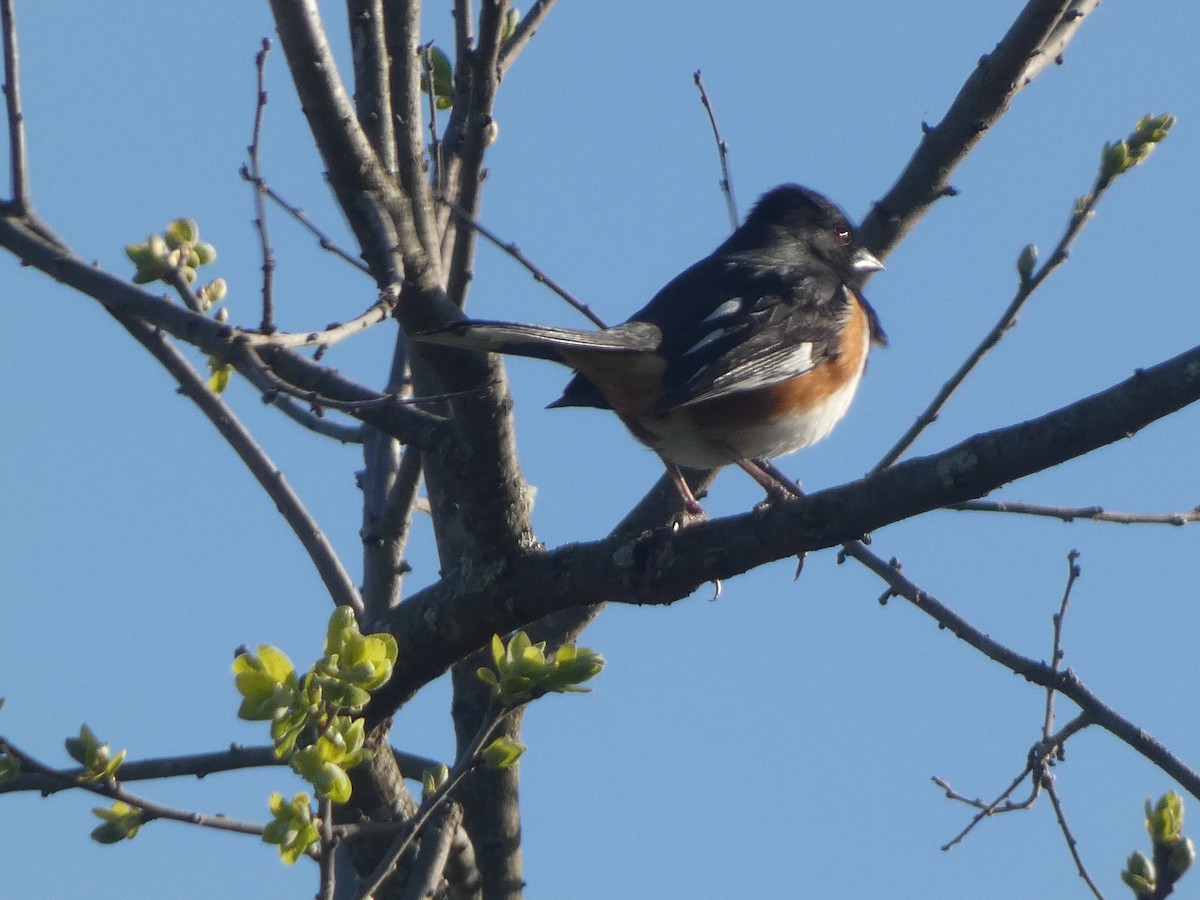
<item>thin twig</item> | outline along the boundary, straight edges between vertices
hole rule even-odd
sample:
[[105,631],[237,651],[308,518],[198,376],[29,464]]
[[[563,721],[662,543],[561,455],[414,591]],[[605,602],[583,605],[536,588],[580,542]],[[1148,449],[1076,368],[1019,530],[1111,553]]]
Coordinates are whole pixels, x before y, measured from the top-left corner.
[[1008,513],[1054,518],[1070,523],[1077,519],[1124,524],[1163,524],[1177,526],[1200,522],[1200,507],[1185,512],[1165,513],[1127,513],[1107,510],[1101,506],[1079,507],[1061,507],[1014,501],[974,500],[947,506],[946,509],[961,511],[974,511]]
[[319,416],[297,403],[292,397],[276,392],[267,391],[262,396],[263,402],[271,404],[299,425],[316,434],[336,440],[344,444],[362,444],[363,428],[362,423],[349,423],[337,422],[323,416]]
[[249,179],[254,188],[255,228],[259,236],[263,278],[262,287],[262,320],[260,329],[265,335],[275,332],[273,289],[273,274],[276,264],[269,238],[259,156],[262,126],[267,100],[265,84],[265,65],[271,46],[270,39],[263,38],[260,50],[255,56],[257,94],[251,141],[247,149]]
[[[1090,875],[1079,854],[1076,840],[1069,826],[1050,768],[1056,760],[1064,759],[1065,740],[1072,734],[1092,723],[1086,715],[1076,716],[1059,734],[1052,735],[1055,689],[1050,686],[1047,690],[1043,728],[1043,740],[1030,753],[1030,761],[1034,766],[1035,777],[1048,794],[1059,826],[1080,876],[1099,900],[1103,897]],[[1057,671],[1063,659],[1062,638],[1063,628],[1072,590],[1081,573],[1081,568],[1078,564],[1079,552],[1072,549],[1068,554],[1068,575],[1058,611],[1052,618],[1053,636],[1050,667]]]
[[167,272],[163,277],[163,281],[173,288],[190,311],[202,315],[207,315],[204,305],[186,277],[182,268],[176,267]]
[[524,255],[515,243],[505,242],[495,233],[471,217],[468,212],[444,195],[437,197],[443,203],[463,222],[510,256],[531,273],[535,281],[543,284],[583,315],[599,328],[607,328],[605,322],[586,304],[576,298]]
[[[203,778],[210,775],[250,768],[273,767],[288,764],[277,756],[273,745],[249,746],[234,745],[221,751],[127,761],[120,768],[121,783],[160,779],[187,777]],[[77,778],[86,771],[81,767],[55,770],[53,775],[30,771],[22,771],[16,776],[0,783],[0,793],[37,792],[47,796],[65,790],[78,788]],[[421,772],[439,765],[437,760],[392,748],[392,753],[405,777],[416,780]]]
[[143,821],[148,822],[155,819],[166,819],[215,829],[262,836],[265,827],[260,824],[233,819],[225,816],[201,813],[168,806],[132,793],[121,787],[119,781],[114,780],[105,782],[80,781],[75,775],[59,771],[43,763],[31,755],[21,750],[6,738],[0,737],[0,741],[10,754],[19,760],[22,769],[62,783],[64,788],[76,788],[136,807],[144,813]]
[[1079,854],[1076,840],[1068,825],[1063,807],[1052,776],[1048,774],[1043,782],[1043,786],[1046,790],[1054,810],[1058,824],[1076,866],[1079,875],[1087,885],[1097,900],[1105,900],[1104,896],[1090,875]]
[[379,299],[361,314],[344,323],[331,323],[324,330],[305,332],[285,332],[275,331],[268,333],[238,329],[236,333],[248,343],[257,346],[268,345],[291,348],[312,346],[326,348],[368,329],[387,320],[394,310],[399,298],[399,289],[394,287],[381,293]]
[[1112,182],[1097,182],[1093,190],[1074,211],[1064,232],[1050,256],[1035,272],[1021,277],[1015,296],[997,321],[935,396],[928,406],[872,470],[872,474],[888,467],[898,460],[913,444],[925,429],[935,421],[950,398],[982,360],[1015,324],[1020,311],[1045,280],[1067,260],[1071,248],[1083,227],[1092,216],[1097,203]]
[[332,253],[366,274],[370,274],[369,268],[365,262],[340,246],[322,231],[301,208],[290,203],[277,192],[263,179],[253,177],[247,166],[242,166],[240,170],[241,177],[252,185],[256,191],[262,193],[288,213],[317,239],[321,248]]
[[1031,766],[1027,765],[1021,772],[997,798],[989,803],[970,799],[954,791],[946,781],[936,777],[932,778],[933,782],[943,789],[947,798],[964,803],[978,810],[965,827],[949,841],[940,847],[941,851],[948,851],[963,841],[978,824],[988,817],[1009,812],[1027,809],[1035,802],[1040,786],[1035,778],[1033,782],[1031,793],[1025,801],[1015,802],[1007,800],[1031,772]]
[[23,114],[20,93],[20,77],[19,54],[13,0],[0,0],[0,23],[3,33],[4,71],[5,82],[4,87],[9,135],[11,192],[11,202],[14,214],[22,216],[28,214],[30,203],[30,189]]
[[736,230],[739,222],[739,217],[728,164],[728,146],[721,134],[712,104],[702,80],[701,70],[697,70],[692,77],[700,94],[701,102],[708,116],[719,156],[721,175],[720,185],[725,197],[732,230]]
[[[1068,555],[1068,576],[1059,609],[1052,617],[1053,631],[1052,651],[1050,665],[1052,669],[1057,670],[1063,658],[1062,641],[1063,624],[1073,586],[1082,572],[1077,562],[1079,551],[1071,550]],[[1054,700],[1055,692],[1053,688],[1047,688],[1047,692],[1043,728],[1043,738],[1048,740],[1054,721]]]
[[413,407],[428,402],[446,401],[462,394],[459,393],[445,393],[412,397],[397,393],[378,394],[359,400],[346,401],[334,399],[319,392],[298,387],[281,377],[259,354],[259,348],[243,343],[238,351],[231,354],[229,361],[257,387],[266,394],[282,393],[304,401],[319,410],[328,409],[357,414],[369,409],[396,405]]
[[210,390],[205,380],[162,333],[137,320],[122,319],[133,336],[155,356],[179,382],[181,392],[195,403],[243,461],[274,503],[309,555],[328,590],[335,605],[349,605],[361,613],[362,603],[357,590],[330,543],[299,497],[287,482],[278,467],[221,397]]
[[948,631],[988,657],[1034,684],[1053,689],[1066,696],[1080,708],[1091,724],[1098,725],[1125,743],[1176,781],[1196,798],[1200,800],[1200,774],[1188,766],[1159,741],[1105,703],[1079,680],[1072,670],[1058,671],[1043,663],[1017,653],[976,628],[932,595],[924,591],[902,573],[894,563],[888,564],[857,540],[843,545],[846,555],[856,559],[885,581],[895,595],[902,596]]

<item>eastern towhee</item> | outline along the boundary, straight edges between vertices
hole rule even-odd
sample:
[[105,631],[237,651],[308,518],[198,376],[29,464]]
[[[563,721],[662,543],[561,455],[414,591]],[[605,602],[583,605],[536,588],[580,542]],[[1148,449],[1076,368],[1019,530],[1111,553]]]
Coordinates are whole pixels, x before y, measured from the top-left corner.
[[577,372],[553,407],[593,407],[613,410],[636,438],[661,456],[691,515],[704,515],[678,467],[713,468],[736,463],[758,481],[773,500],[799,489],[781,482],[771,460],[823,439],[846,412],[862,377],[871,345],[887,341],[874,311],[857,289],[863,275],[883,268],[878,259],[858,244],[846,214],[819,193],[791,184],[773,188],[758,201],[742,225],[715,251],[677,276],[624,324],[597,331],[473,320],[414,336],[424,342],[552,360],[573,367]]

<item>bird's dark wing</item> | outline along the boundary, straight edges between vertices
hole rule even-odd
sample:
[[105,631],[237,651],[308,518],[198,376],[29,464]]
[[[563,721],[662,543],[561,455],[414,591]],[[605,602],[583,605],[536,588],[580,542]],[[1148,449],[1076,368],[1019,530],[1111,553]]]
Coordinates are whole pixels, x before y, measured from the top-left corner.
[[803,374],[839,353],[839,336],[852,301],[839,276],[818,261],[770,258],[754,254],[715,254],[678,276],[632,319],[657,324],[664,334],[661,352],[668,359],[663,395],[656,406],[659,412],[731,394],[777,384]]

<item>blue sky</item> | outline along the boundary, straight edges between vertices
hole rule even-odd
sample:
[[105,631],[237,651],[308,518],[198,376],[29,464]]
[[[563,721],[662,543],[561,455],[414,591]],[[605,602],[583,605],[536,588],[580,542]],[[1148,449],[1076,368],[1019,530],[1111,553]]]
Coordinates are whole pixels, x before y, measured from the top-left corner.
[[[874,577],[828,553],[811,556],[799,581],[786,561],[729,582],[715,604],[704,591],[669,608],[609,608],[583,640],[609,660],[591,695],[546,698],[528,713],[522,774],[528,897],[1085,897],[1044,797],[1032,811],[990,821],[949,854],[938,850],[970,817],[929,783],[936,774],[967,795],[992,797],[1018,772],[1039,728],[1044,695],[951,638],[901,600],[880,608]],[[275,643],[304,666],[318,653],[330,602],[290,532],[226,446],[150,358],[95,304],[2,257],[0,352],[9,387],[0,439],[0,696],[0,732],[51,762],[66,762],[60,742],[83,722],[137,758],[264,742],[261,728],[238,721],[229,663],[238,644]],[[619,321],[728,232],[715,153],[691,78],[701,68],[724,130],[742,211],[768,186],[797,180],[832,196],[857,220],[887,190],[919,140],[921,121],[937,122],[980,56],[992,48],[1022,4],[898,3],[637,3],[560,3],[503,84],[483,218],[610,321]],[[913,451],[929,454],[976,432],[1037,416],[1193,346],[1200,331],[1198,11],[1192,4],[1103,4],[1056,66],[1031,85],[952,179],[960,195],[937,205],[869,286],[893,346],[875,355],[854,409],[829,440],[781,463],[812,489],[859,478],[902,432],[1011,299],[1022,245],[1054,246],[1076,196],[1089,190],[1102,143],[1125,135],[1142,114],[1172,111],[1180,123],[1151,161],[1116,184],[1074,252]],[[188,214],[216,246],[234,321],[255,322],[259,273],[250,191],[238,178],[253,115],[253,54],[272,29],[265,4],[215,0],[185,17],[150,2],[66,3],[19,6],[34,204],[79,254],[115,272],[132,273],[121,248]],[[1066,624],[1066,661],[1098,694],[1195,765],[1200,760],[1197,552],[1200,529],[1056,522],[941,511],[876,533],[874,548],[989,634],[1032,657],[1046,658],[1071,548],[1084,568]],[[90,843],[92,797],[0,797],[0,871],[12,897],[297,897],[315,892],[315,868],[286,868],[258,841],[158,822],[117,848]],[[546,409],[567,374],[543,362],[511,364],[522,468],[538,491],[534,519],[548,545],[602,536],[659,475],[659,464],[608,415]],[[1200,503],[1200,412],[1191,408],[1119,445],[1004,489],[1011,499],[1164,513]],[[1117,874],[1128,852],[1145,846],[1140,803],[1173,785],[1111,736],[1089,731],[1073,740],[1056,776],[1083,858],[1109,897],[1123,896]],[[302,433],[236,381],[228,394],[358,574],[357,452]],[[299,331],[353,316],[373,300],[372,285],[273,213],[281,325]],[[270,183],[345,241],[278,49],[271,55],[264,165]],[[582,321],[499,252],[481,248],[470,308],[487,317],[577,324]],[[288,772],[275,770],[135,788],[161,800],[263,820],[268,792],[300,789]],[[397,717],[395,743],[443,759],[453,747],[445,684],[435,684]],[[379,329],[328,356],[330,365],[375,384],[385,377],[391,334]],[[705,506],[716,515],[743,511],[761,498],[751,480],[734,471],[719,477]],[[412,587],[437,577],[427,526],[410,551]],[[450,15],[432,2],[425,12],[429,36],[446,42]],[[340,40],[339,8],[323,4]]]

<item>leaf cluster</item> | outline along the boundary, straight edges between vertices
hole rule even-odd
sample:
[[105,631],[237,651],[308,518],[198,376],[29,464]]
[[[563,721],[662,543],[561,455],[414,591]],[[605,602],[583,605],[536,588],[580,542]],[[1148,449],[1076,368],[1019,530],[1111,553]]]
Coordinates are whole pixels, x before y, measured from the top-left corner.
[[[300,677],[287,655],[274,646],[260,645],[256,653],[248,651],[239,654],[233,664],[236,686],[243,699],[237,715],[245,720],[268,721],[277,757],[287,760],[295,772],[312,786],[319,799],[346,804],[353,789],[347,772],[368,757],[363,719],[352,714],[360,712],[370,699],[370,692],[382,686],[391,676],[399,652],[394,637],[387,633],[362,635],[350,606],[336,608],[329,621],[323,655]],[[291,863],[317,839],[307,794],[298,794],[287,803],[276,793],[269,804],[274,818],[263,840],[279,844],[282,857]]]
[[1194,842],[1182,833],[1184,813],[1182,797],[1172,790],[1164,795],[1154,805],[1148,798],[1145,804],[1145,825],[1151,839],[1153,860],[1138,850],[1129,856],[1121,878],[1132,891],[1137,900],[1156,900],[1171,894],[1177,882],[1195,861],[1196,853]]

